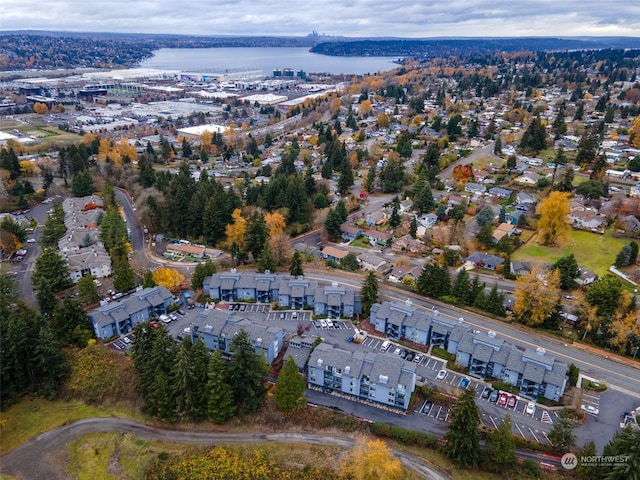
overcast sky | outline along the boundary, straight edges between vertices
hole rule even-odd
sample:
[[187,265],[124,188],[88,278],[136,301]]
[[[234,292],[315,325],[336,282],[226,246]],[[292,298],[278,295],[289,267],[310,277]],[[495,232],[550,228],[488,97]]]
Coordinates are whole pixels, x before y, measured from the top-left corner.
[[109,0],[0,0],[0,30],[29,29],[101,32],[176,33],[206,35],[287,35],[302,36],[314,31],[325,34],[359,37],[366,36],[424,37],[445,36],[640,36],[640,1],[634,0],[388,0]]

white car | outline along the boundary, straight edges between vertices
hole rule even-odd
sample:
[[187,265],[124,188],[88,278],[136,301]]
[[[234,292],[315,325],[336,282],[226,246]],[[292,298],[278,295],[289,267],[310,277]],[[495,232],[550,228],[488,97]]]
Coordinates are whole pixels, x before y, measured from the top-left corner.
[[36,240],[33,238],[29,238],[31,239],[28,239],[26,243],[36,243]]
[[584,405],[584,403],[581,407],[582,410],[586,413],[596,416],[599,414],[599,409],[590,405]]
[[438,379],[436,380],[444,380],[444,379],[447,375],[447,371],[443,369],[439,371],[436,378]]
[[536,406],[535,402],[531,401],[529,401],[525,409],[525,413],[528,415],[533,415],[535,411]]
[[319,320],[322,328],[327,328],[327,322],[323,319],[321,319]]

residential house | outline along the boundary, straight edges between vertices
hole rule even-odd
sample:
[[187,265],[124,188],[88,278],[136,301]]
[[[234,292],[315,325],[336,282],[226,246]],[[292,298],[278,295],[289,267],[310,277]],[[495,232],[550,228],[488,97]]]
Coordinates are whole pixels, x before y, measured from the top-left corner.
[[[525,215],[526,211],[518,209],[515,210],[510,212],[506,212],[505,217],[505,221],[513,225],[518,225],[522,216]],[[525,207],[524,208],[528,209],[529,208],[527,204],[521,204]]]
[[379,231],[374,229],[365,231],[365,236],[368,240],[370,244],[384,248],[388,246],[392,242],[393,238],[393,234],[388,232]]
[[540,175],[534,172],[525,172],[520,176],[515,179],[515,181],[521,184],[532,186],[535,186],[541,177]]
[[490,270],[496,270],[498,266],[502,265],[504,261],[501,257],[493,255],[486,254],[481,252],[474,252],[465,259],[464,262],[468,267],[473,268],[486,268]]
[[530,272],[532,268],[531,264],[528,262],[512,260],[510,266],[511,273],[517,276],[526,274]]
[[193,343],[200,337],[210,351],[220,350],[225,356],[232,356],[231,345],[234,337],[242,330],[246,331],[257,355],[262,353],[270,366],[278,356],[284,344],[284,330],[278,327],[262,325],[238,316],[233,312],[212,309],[198,313],[192,322],[190,335]]
[[393,242],[392,247],[391,246],[393,252],[400,253],[406,252],[407,253],[417,254],[421,253],[424,249],[424,243],[419,240],[415,239],[408,234],[399,238]]
[[363,234],[363,230],[357,227],[344,223],[340,227],[342,237],[345,242],[350,242],[362,236]]
[[412,200],[407,198],[399,203],[399,213],[402,214],[406,214],[411,212],[412,210],[413,201]]
[[498,187],[492,187],[489,191],[489,195],[495,198],[502,199],[506,199],[510,197],[511,196],[513,192],[511,190],[505,189]]
[[138,324],[166,313],[169,306],[173,300],[173,295],[163,286],[158,286],[143,289],[123,298],[119,301],[100,306],[87,312],[90,321],[93,326],[96,337],[105,340],[117,335],[121,335],[129,332]]
[[536,197],[531,194],[527,192],[521,192],[518,192],[516,196],[516,200],[517,204],[527,204],[532,205],[536,203]]
[[314,350],[310,357],[308,367],[308,388],[339,393],[374,406],[397,409],[401,411],[406,411],[416,383],[416,365],[412,362],[407,362],[394,355],[377,353],[370,351],[348,351],[326,343],[321,343]]
[[510,237],[515,233],[516,229],[516,225],[509,223],[502,223],[493,231],[492,236],[493,241],[497,243],[499,241],[505,236]]
[[579,275],[575,280],[579,285],[583,286],[588,285],[594,283],[597,277],[594,271],[585,268],[581,266],[578,267]]
[[433,227],[437,224],[438,220],[438,216],[436,214],[432,213],[427,213],[429,214],[424,214],[420,216],[417,220],[417,222],[421,227],[422,225],[425,229],[429,229]]
[[482,195],[486,193],[487,189],[487,186],[472,182],[469,182],[465,184],[465,191],[474,195]]
[[640,231],[640,220],[632,215],[627,215],[622,217],[618,220],[618,224],[620,228],[624,230],[627,235],[637,235]]
[[112,264],[110,256],[106,251],[102,243],[95,244],[97,245],[82,249],[74,253],[62,254],[67,261],[70,277],[75,284],[83,277],[89,275],[93,275],[96,279],[108,277],[112,274]]
[[365,220],[366,224],[370,227],[379,226],[383,225],[387,222],[386,216],[383,211],[377,209],[376,211],[368,213]]
[[599,233],[603,234],[607,226],[607,217],[602,215],[591,209],[587,209],[583,211],[577,210],[571,212],[570,217],[573,227],[579,229],[588,230],[595,233]]
[[327,246],[321,251],[322,257],[326,260],[330,260],[338,263],[350,253],[346,250],[344,250],[331,246]]
[[359,254],[357,258],[360,265],[361,269],[369,271],[373,271],[381,273],[387,273],[390,269],[388,262],[383,258],[377,256],[368,252],[364,252]]
[[293,357],[294,360],[301,374],[305,374],[307,370],[309,357],[313,349],[315,341],[319,338],[314,335],[311,336],[297,336],[290,339],[288,347],[283,358],[283,362],[287,361],[289,357]]
[[408,267],[394,265],[388,277],[389,281],[396,283],[403,282],[407,279],[413,281],[417,281],[422,271],[422,267],[418,266],[406,266]]

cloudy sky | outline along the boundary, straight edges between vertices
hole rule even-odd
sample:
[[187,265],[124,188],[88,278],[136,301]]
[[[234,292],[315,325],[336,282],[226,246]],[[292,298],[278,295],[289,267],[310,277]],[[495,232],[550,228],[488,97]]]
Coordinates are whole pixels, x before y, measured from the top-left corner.
[[427,37],[442,36],[640,36],[640,2],[634,0],[405,0],[97,0],[0,0],[0,30],[29,29],[106,32],[173,33],[212,35],[305,35],[314,30],[324,34],[360,37],[365,36]]

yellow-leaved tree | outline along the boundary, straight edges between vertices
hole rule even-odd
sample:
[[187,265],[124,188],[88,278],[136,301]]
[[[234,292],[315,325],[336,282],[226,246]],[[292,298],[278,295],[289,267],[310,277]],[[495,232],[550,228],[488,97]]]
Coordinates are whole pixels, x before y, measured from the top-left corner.
[[269,230],[269,235],[270,237],[281,234],[283,233],[286,226],[286,222],[284,217],[281,213],[276,212],[272,213],[266,213],[264,218]]
[[548,271],[537,265],[532,268],[530,272],[518,277],[515,282],[515,289],[514,293],[515,299],[513,310],[515,317],[519,322],[531,326],[536,326],[542,324],[555,310],[560,300],[560,273],[559,269]]
[[632,125],[629,129],[630,141],[635,148],[640,148],[640,114],[635,119]]
[[227,238],[227,244],[230,248],[234,243],[239,250],[243,251],[245,247],[245,237],[247,225],[247,221],[242,216],[241,210],[238,208],[233,211],[232,216],[233,221],[225,227],[225,234]]
[[372,110],[372,105],[371,100],[367,99],[363,101],[362,101],[360,105],[359,112],[362,116],[366,116],[370,114]]
[[343,468],[343,472],[350,478],[354,480],[390,480],[401,479],[403,472],[399,459],[395,458],[385,442],[381,440],[372,440],[367,442],[361,439],[356,442],[356,443],[350,455],[347,456],[346,463]]
[[161,285],[166,287],[167,289],[172,290],[183,286],[187,283],[185,277],[177,270],[172,268],[164,267],[160,267],[155,270],[152,275],[154,281],[157,285]]
[[554,191],[538,205],[536,212],[540,217],[537,223],[538,239],[543,245],[560,245],[567,239],[571,231],[571,225],[569,216],[570,210],[570,206],[569,193]]

